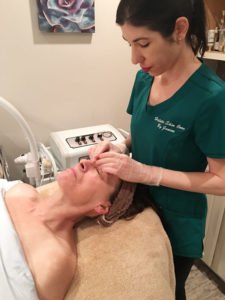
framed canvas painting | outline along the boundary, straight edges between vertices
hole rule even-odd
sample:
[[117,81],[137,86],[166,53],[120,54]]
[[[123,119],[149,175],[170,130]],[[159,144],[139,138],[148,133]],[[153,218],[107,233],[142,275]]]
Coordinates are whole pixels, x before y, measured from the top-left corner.
[[95,32],[95,21],[94,0],[37,0],[38,10],[38,17],[39,27],[41,31],[50,32],[80,32],[91,33]]

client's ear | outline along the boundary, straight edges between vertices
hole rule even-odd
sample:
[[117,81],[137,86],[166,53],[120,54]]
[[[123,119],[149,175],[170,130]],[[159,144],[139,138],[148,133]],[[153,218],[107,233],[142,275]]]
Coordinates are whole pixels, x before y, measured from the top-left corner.
[[98,205],[94,208],[94,212],[95,211],[97,215],[102,215],[107,214],[109,210],[109,206],[105,206],[105,205],[100,204]]

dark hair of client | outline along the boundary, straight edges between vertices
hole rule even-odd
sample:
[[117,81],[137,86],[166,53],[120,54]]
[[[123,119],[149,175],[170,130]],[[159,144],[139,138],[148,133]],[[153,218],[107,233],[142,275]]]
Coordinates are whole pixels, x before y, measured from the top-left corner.
[[155,205],[150,194],[149,195],[149,190],[147,186],[140,184],[131,183],[124,181],[122,181],[120,188],[112,195],[110,201],[112,205],[111,206],[108,214],[99,216],[97,219],[98,223],[104,226],[110,226],[119,219],[124,219],[129,220],[139,213],[141,213],[145,208],[150,207],[156,212],[162,221],[160,212]]
[[153,199],[149,192],[149,187],[146,186],[141,184],[136,185],[136,189],[133,196],[133,200],[131,204],[128,208],[126,212],[120,218],[130,219],[136,215],[137,214],[143,212],[145,208],[152,208],[159,216],[161,220],[161,214],[160,212],[154,203]]
[[193,51],[196,55],[198,52],[202,58],[207,47],[206,30],[206,15],[203,0],[159,0],[161,1],[153,0],[121,0],[117,9],[116,19],[116,23],[121,26],[126,23],[134,26],[141,27],[141,26],[146,27],[151,30],[159,32],[164,38],[168,38],[169,41],[174,30],[177,18],[182,17],[182,16],[187,18],[189,22],[189,29],[187,33],[186,42],[191,46]]

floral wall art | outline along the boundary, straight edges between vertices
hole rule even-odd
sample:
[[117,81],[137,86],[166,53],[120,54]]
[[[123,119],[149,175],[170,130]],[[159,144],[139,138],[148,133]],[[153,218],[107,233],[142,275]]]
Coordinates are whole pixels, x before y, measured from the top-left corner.
[[94,4],[94,0],[37,0],[38,10],[38,15],[39,27],[41,31],[50,32],[80,32],[91,33],[95,32],[95,19]]

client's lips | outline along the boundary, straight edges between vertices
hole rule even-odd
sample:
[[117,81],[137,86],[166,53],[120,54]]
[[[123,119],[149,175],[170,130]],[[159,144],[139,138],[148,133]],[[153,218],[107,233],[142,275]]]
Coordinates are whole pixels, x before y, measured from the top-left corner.
[[76,178],[76,172],[74,168],[70,168],[70,169],[72,172],[75,178]]
[[142,67],[142,70],[147,73],[148,72],[151,70],[151,67]]

